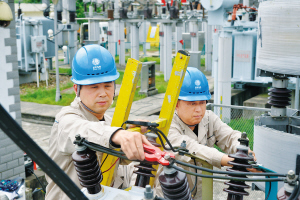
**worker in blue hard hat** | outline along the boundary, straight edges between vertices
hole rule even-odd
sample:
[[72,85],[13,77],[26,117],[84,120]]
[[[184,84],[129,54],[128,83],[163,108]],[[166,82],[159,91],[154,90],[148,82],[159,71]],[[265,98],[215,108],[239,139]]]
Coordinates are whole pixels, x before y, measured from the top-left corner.
[[[228,161],[234,160],[226,155],[228,154],[235,153],[237,145],[239,145],[238,139],[241,137],[241,132],[234,130],[226,124],[222,122],[220,118],[211,111],[206,109],[207,101],[211,99],[208,82],[204,74],[196,68],[188,67],[184,79],[176,106],[176,110],[174,115],[168,135],[169,140],[173,146],[180,146],[183,141],[186,141],[186,148],[192,153],[206,161],[210,164],[217,167],[228,166]],[[196,199],[201,198],[201,179],[198,178],[197,188],[191,193],[193,194],[197,193]],[[193,160],[189,157],[185,156],[179,156],[177,153],[176,159],[194,164]],[[158,180],[156,180],[156,192],[158,196],[163,196],[160,185]],[[195,178],[188,175],[188,180],[191,191],[195,182]],[[184,168],[195,173],[195,170],[182,166]],[[214,147],[216,144],[224,153],[221,152]],[[158,171],[158,175],[162,170],[161,166]],[[202,164],[197,162],[197,166]],[[256,155],[252,152],[254,156]]]
[[[72,77],[71,79],[74,83],[74,89],[76,97],[70,106],[64,107],[56,116],[49,141],[49,155],[66,173],[76,184],[80,188],[81,188],[71,156],[75,149],[73,142],[77,134],[91,142],[110,148],[121,148],[128,158],[134,160],[144,160],[144,156],[143,143],[151,145],[149,141],[143,135],[138,132],[131,132],[124,130],[120,127],[111,127],[111,118],[105,114],[106,110],[111,106],[115,93],[115,80],[119,77],[113,57],[106,49],[98,45],[86,45],[78,50],[73,60],[72,69]],[[48,182],[46,199],[69,199],[59,187],[47,176],[46,177]],[[97,153],[98,159],[101,162],[102,153]]]

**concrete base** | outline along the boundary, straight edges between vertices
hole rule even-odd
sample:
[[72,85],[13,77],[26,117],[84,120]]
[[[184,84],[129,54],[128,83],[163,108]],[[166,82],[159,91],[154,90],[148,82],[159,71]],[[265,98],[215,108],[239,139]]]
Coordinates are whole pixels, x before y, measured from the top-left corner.
[[[27,190],[29,194],[26,195],[30,196],[30,190],[31,189],[33,193],[35,189],[38,188],[42,188],[39,182],[33,174],[32,175],[26,178],[25,182],[26,188],[29,188],[30,188],[29,190],[27,189]],[[45,174],[44,172],[39,170],[35,170],[34,172],[41,182],[43,185],[45,189],[47,185],[48,184],[45,178]],[[45,193],[42,192],[42,191],[38,191],[40,192],[37,192],[32,195],[32,199],[35,200],[44,200],[45,198]]]
[[150,96],[158,94],[158,90],[157,89],[153,89],[155,90],[151,90],[146,92],[139,92],[139,94],[142,94],[143,96],[143,94],[147,96]]
[[[20,84],[33,82],[37,82],[36,77],[36,72],[31,72],[27,74],[25,74],[19,73],[19,82]],[[39,73],[40,81],[45,81],[46,79],[46,73]]]

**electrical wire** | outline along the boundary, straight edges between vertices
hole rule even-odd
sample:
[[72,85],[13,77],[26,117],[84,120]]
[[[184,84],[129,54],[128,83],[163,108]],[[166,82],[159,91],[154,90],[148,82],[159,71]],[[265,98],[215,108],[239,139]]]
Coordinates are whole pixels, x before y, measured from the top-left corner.
[[102,163],[101,162],[100,168],[100,170],[106,160],[108,156],[108,153],[105,158]]
[[46,190],[44,186],[41,182],[40,180],[34,172],[33,170],[32,172],[32,170],[28,168],[27,170],[29,170],[33,175],[34,173],[34,175],[38,181],[42,188],[44,193],[46,193]]
[[117,162],[118,160],[119,162],[120,158],[118,158],[111,167],[107,170],[101,173],[103,174],[110,170]]
[[[195,176],[195,183],[193,189],[191,191],[192,194],[193,192],[196,188],[197,186],[197,182],[198,178],[199,177]],[[193,157],[194,164],[196,165],[196,161]],[[197,173],[197,169],[195,167],[195,173]],[[197,191],[196,189],[196,193],[193,195],[196,196]]]
[[295,196],[294,199],[294,200],[298,200],[298,198],[300,195],[300,181],[298,184],[298,191]]
[[[265,200],[268,200],[269,197],[271,192],[271,187],[272,185],[270,181],[269,183],[269,190],[267,196]],[[271,178],[269,176],[266,177]]]
[[179,164],[182,165],[193,168],[212,173],[220,174],[233,175],[241,175],[258,176],[273,176],[286,177],[286,175],[285,174],[269,173],[263,173],[245,172],[235,172],[221,171],[213,170],[198,166],[183,162],[178,160],[174,160],[174,162]]
[[[289,197],[288,200],[297,200],[299,195],[300,195],[300,181],[299,181],[297,186],[295,186],[293,191]],[[300,172],[298,177],[299,179],[300,174]]]
[[282,178],[260,178],[262,179],[254,178],[241,178],[237,177],[221,176],[205,175],[192,172],[183,169],[174,165],[171,165],[171,167],[177,170],[185,173],[188,174],[205,178],[211,178],[227,180],[240,181],[245,181],[262,182],[268,182],[279,181],[283,181],[286,179]]
[[[173,165],[175,163],[176,163],[189,167],[195,168],[203,171],[207,171],[213,173],[225,174],[230,175],[249,175],[268,176],[266,175],[273,176],[282,176],[281,174],[271,173],[262,173],[242,172],[228,172],[211,170],[209,169],[193,165],[176,160],[173,160],[173,162],[172,167],[176,169],[178,168],[179,172],[183,170]],[[184,170],[185,173],[189,174],[206,178],[226,179],[227,180],[248,181],[284,181],[284,178],[266,178],[262,179],[242,178],[230,177],[220,176],[216,176],[204,175]],[[81,144],[82,145],[84,145],[93,150],[98,151],[105,153],[124,159],[129,160],[124,154],[123,152],[113,150],[87,141],[83,138]]]

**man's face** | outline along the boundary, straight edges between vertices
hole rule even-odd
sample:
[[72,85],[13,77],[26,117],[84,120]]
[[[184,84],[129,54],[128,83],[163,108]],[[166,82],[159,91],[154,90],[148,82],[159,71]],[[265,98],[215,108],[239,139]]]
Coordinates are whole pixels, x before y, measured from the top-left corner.
[[206,101],[188,101],[178,100],[176,107],[176,110],[179,117],[180,117],[182,121],[189,125],[194,125],[200,123],[206,111]]
[[81,87],[80,94],[80,98],[83,103],[89,108],[95,112],[100,114],[104,114],[106,111],[111,105],[113,100],[114,94],[114,82],[108,82],[106,83],[101,83],[90,85],[82,85]]

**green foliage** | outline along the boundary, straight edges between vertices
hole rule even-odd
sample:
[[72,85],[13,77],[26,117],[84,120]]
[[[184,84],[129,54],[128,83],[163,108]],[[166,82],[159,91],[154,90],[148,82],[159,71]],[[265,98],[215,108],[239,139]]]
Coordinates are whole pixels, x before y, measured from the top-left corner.
[[201,66],[205,66],[205,58],[201,58]]
[[[75,17],[80,18],[85,18],[84,11],[84,5],[83,0],[76,0],[76,14],[77,16]],[[77,20],[77,23],[80,24],[88,21],[86,20]]]
[[[32,102],[43,104],[58,105],[67,106],[65,105],[70,105],[70,103],[74,100],[75,96],[75,93],[69,94],[65,93],[61,94],[62,98],[60,101],[56,102],[55,99],[56,94],[56,90],[55,88],[49,89],[43,87],[41,87],[32,91],[31,91],[24,95],[20,95],[21,101]],[[69,88],[73,86],[73,84],[71,81],[62,86],[60,88],[61,91],[65,89]]]

